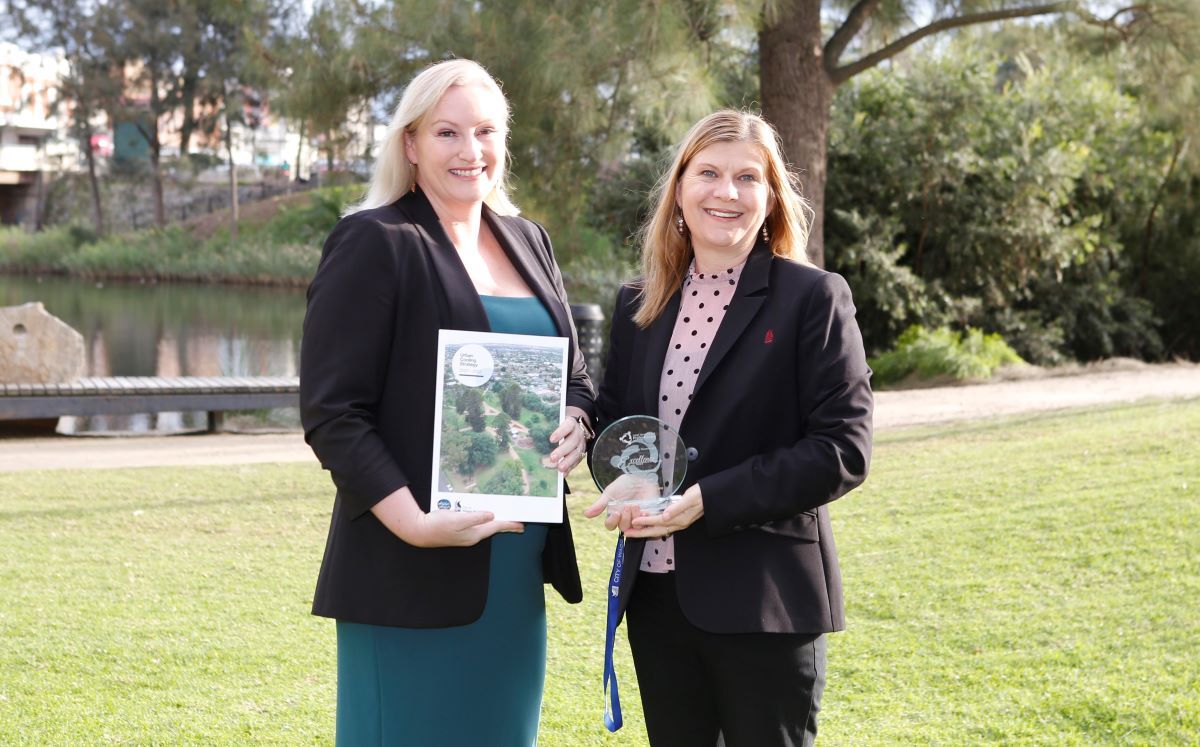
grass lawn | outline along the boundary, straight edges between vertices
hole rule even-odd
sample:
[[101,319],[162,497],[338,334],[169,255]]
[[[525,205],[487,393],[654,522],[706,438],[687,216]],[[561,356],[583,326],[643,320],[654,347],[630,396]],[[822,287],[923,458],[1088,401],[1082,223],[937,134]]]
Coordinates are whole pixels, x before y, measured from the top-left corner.
[[[869,484],[833,506],[851,628],[830,638],[829,682],[822,717],[822,745],[1200,745],[1200,400],[892,432],[880,436]],[[332,742],[334,687],[334,625],[308,615],[333,490],[316,466],[268,466],[0,473],[0,744],[308,744]],[[627,727],[613,737],[602,730],[600,682],[604,595],[613,538],[579,516],[594,494],[581,472],[570,504],[588,599],[573,607],[548,594],[551,638],[541,745],[642,745],[645,740],[627,645],[618,643]]]

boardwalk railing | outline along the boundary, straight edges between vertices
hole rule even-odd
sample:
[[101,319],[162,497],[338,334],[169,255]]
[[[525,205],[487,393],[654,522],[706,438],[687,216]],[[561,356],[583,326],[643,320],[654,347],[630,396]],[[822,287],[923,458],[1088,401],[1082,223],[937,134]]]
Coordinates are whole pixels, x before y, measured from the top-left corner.
[[59,384],[0,384],[0,420],[29,420],[54,418],[67,415],[80,416],[92,415],[206,411],[209,431],[221,430],[224,414],[228,411],[298,406],[299,379],[295,377],[114,377],[110,378],[86,378]]

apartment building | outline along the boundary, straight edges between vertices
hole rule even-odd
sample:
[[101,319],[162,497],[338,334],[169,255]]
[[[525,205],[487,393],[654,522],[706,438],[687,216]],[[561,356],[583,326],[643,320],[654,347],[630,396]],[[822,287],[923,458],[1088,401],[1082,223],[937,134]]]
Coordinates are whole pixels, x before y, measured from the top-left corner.
[[0,223],[32,226],[36,223],[50,172],[74,168],[79,158],[78,148],[59,133],[65,129],[67,112],[54,110],[57,82],[67,70],[66,62],[61,56],[27,52],[12,43],[0,43]]

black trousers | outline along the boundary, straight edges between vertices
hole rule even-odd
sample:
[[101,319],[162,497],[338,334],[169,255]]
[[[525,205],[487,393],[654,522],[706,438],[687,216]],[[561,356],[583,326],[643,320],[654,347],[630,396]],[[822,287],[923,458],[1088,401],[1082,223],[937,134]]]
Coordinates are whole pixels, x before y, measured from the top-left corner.
[[652,747],[714,747],[722,737],[725,747],[807,747],[815,743],[820,698],[825,685],[826,641],[824,635],[764,633],[716,634],[700,630],[687,621],[678,605],[673,574],[639,572],[627,612],[627,629],[639,685],[649,740]]

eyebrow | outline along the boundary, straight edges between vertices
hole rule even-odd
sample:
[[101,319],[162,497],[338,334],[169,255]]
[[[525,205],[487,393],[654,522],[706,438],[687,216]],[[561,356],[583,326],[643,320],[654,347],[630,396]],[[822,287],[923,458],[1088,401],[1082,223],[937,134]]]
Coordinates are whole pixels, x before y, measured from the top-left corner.
[[[755,171],[761,173],[765,173],[765,169],[759,164],[753,163],[740,166],[734,169],[735,172],[746,171]],[[717,170],[721,169],[719,166],[705,162],[697,162],[693,164],[696,168],[707,168]]]
[[[445,120],[436,120],[430,124],[431,127],[446,126],[456,128],[460,126],[459,124]],[[495,121],[489,118],[478,122],[471,127],[477,127],[481,125],[488,124],[497,128],[498,126]]]

